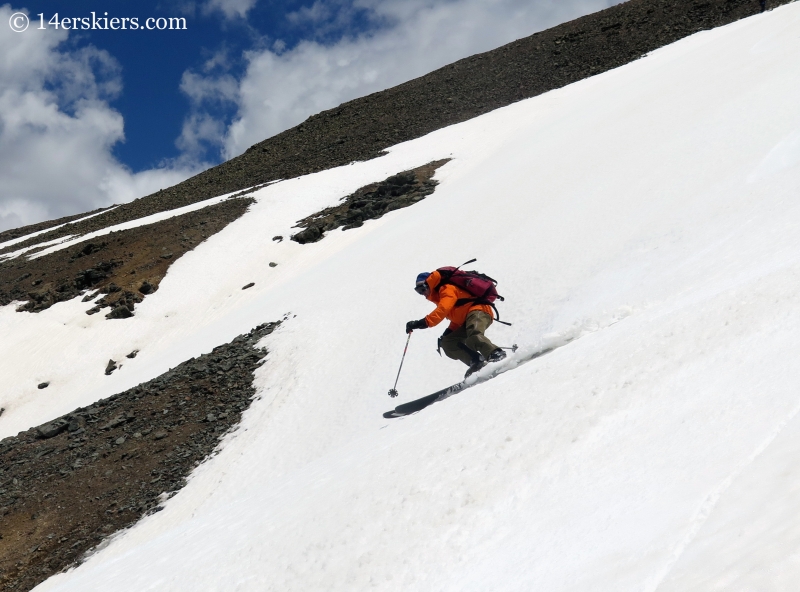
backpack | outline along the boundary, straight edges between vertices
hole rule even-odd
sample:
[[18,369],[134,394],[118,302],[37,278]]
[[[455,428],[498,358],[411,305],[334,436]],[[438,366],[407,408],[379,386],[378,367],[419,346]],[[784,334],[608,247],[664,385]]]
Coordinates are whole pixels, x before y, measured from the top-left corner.
[[460,270],[461,266],[474,262],[475,258],[457,267],[448,266],[437,269],[442,279],[435,289],[438,290],[442,285],[452,284],[468,292],[473,298],[463,298],[456,301],[456,307],[469,303],[486,304],[492,307],[495,313],[496,321],[510,326],[510,324],[499,320],[499,312],[494,304],[496,300],[504,301],[503,297],[496,290],[497,281],[481,272]]

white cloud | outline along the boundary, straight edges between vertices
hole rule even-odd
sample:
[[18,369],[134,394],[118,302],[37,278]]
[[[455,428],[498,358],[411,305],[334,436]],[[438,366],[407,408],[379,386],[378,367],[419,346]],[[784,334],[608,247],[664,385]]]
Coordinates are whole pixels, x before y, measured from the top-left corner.
[[[302,122],[310,115],[360,96],[397,85],[464,57],[485,51],[565,21],[617,4],[619,0],[406,0],[319,0],[287,17],[292,24],[312,26],[321,34],[288,50],[281,44],[272,45],[272,50],[251,51],[247,54],[248,66],[236,94],[238,114],[225,133],[223,154],[228,158],[238,155],[253,144]],[[329,34],[332,26],[346,32],[346,25],[358,14],[376,27],[356,36],[340,35],[338,41],[326,44],[319,39]],[[229,85],[229,81],[209,78],[209,84]],[[226,87],[219,93],[234,96]]]
[[218,11],[222,12],[224,16],[228,19],[244,18],[252,7],[255,5],[257,0],[208,0],[204,6],[203,9],[206,14]]
[[217,53],[204,63],[202,75],[192,71],[184,71],[179,89],[190,99],[191,110],[184,120],[181,135],[176,142],[177,147],[181,150],[185,158],[199,160],[210,145],[215,151],[221,148],[226,129],[223,122],[206,113],[203,108],[211,107],[218,111],[219,107],[225,108],[238,103],[239,82],[231,75],[224,72],[228,62],[227,52],[223,50]]
[[[65,44],[69,32],[31,28],[18,35],[5,26],[14,10],[9,4],[0,7],[0,230],[122,202],[168,187],[202,170],[198,160],[209,145],[220,149],[226,158],[240,154],[251,145],[295,125],[311,115],[357,97],[402,83],[463,57],[492,48],[572,18],[616,4],[619,0],[428,0],[317,0],[287,16],[287,23],[310,31],[306,40],[290,48],[281,40],[270,40],[269,49],[252,50],[245,55],[248,66],[239,81],[225,72],[230,60],[222,50],[197,71],[186,71],[180,86],[193,105],[176,142],[183,156],[155,169],[134,174],[112,156],[113,145],[125,139],[123,117],[108,103],[122,91],[119,66],[112,56],[91,46],[71,51]],[[203,11],[220,11],[229,18],[244,18],[257,0],[206,0]],[[214,115],[234,107],[237,116],[229,126]],[[367,32],[352,35],[356,23]]]
[[[121,92],[119,65],[108,53],[90,46],[71,51],[60,49],[69,34],[65,31],[29,29],[23,33],[16,33],[0,25],[0,184],[0,230],[84,211],[130,200],[174,184],[195,173],[198,167],[185,158],[162,168],[134,174],[113,157],[112,147],[124,138],[123,117],[107,103]],[[0,23],[6,23],[16,10],[6,5],[0,7]]]
[[331,17],[333,9],[330,2],[327,3],[320,0],[316,0],[310,7],[305,6],[294,12],[287,14],[287,19],[294,24],[310,23],[315,24],[323,22]]
[[184,120],[181,134],[176,143],[177,147],[189,158],[200,158],[209,145],[217,149],[222,146],[222,139],[225,133],[225,128],[222,122],[207,114],[194,112]]
[[209,103],[216,103],[235,102],[238,95],[238,84],[234,77],[228,74],[213,76],[208,75],[204,76],[191,71],[187,71],[183,74],[180,86],[181,90],[189,96],[192,101],[198,104]]

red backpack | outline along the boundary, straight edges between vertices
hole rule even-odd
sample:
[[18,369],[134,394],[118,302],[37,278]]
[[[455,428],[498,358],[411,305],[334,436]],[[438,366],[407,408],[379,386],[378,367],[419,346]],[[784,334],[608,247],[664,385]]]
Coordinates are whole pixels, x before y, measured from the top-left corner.
[[497,281],[482,273],[475,271],[466,271],[459,269],[464,265],[474,262],[478,259],[472,259],[457,267],[448,266],[436,269],[441,275],[441,280],[434,290],[438,290],[442,285],[452,284],[466,291],[474,297],[457,299],[456,308],[467,303],[486,304],[494,309],[496,321],[510,326],[510,324],[499,320],[499,312],[494,304],[496,300],[504,301],[503,297],[496,290]]

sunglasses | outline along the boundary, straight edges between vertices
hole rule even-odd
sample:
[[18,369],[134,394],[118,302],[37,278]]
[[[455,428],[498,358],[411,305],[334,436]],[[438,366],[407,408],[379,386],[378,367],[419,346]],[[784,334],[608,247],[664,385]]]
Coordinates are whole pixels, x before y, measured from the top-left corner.
[[427,283],[425,282],[420,282],[422,283],[416,284],[415,288],[414,288],[417,293],[421,295],[425,295],[429,291],[429,287]]

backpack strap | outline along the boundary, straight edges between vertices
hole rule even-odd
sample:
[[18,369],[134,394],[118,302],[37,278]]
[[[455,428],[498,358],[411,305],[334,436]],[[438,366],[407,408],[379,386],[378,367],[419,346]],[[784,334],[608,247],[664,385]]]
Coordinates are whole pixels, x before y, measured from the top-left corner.
[[499,323],[503,324],[507,326],[512,326],[512,324],[507,322],[501,321],[499,318],[499,312],[497,308],[494,303],[490,303],[490,306],[493,308],[496,315],[495,321]]
[[432,291],[437,291],[443,286],[449,283],[449,281],[453,275],[454,271],[439,269],[435,270],[440,273],[440,282],[434,287]]
[[[507,322],[501,321],[499,317],[499,312],[495,304],[487,301],[480,298],[463,298],[456,301],[454,308],[457,308],[466,304],[471,303],[480,304],[484,304],[489,306],[493,309],[494,313],[493,320],[497,322],[508,326],[512,326],[512,324]],[[502,300],[502,297],[497,297]]]

